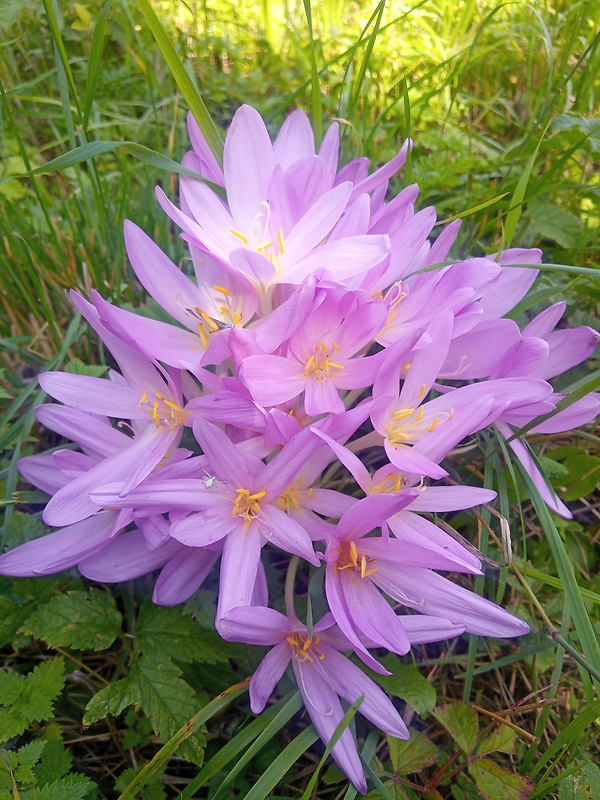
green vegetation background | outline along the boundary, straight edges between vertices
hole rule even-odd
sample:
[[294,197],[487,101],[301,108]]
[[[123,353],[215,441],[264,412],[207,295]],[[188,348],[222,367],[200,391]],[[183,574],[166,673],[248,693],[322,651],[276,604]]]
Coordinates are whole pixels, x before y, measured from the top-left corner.
[[[178,262],[184,249],[154,201],[154,184],[176,193],[175,163],[189,147],[185,123],[189,97],[201,95],[215,124],[224,131],[236,108],[245,101],[259,109],[273,133],[297,105],[311,113],[317,135],[332,117],[341,121],[345,160],[364,154],[377,163],[391,158],[408,135],[416,142],[411,160],[394,189],[418,181],[421,207],[435,204],[441,221],[463,216],[456,256],[465,257],[512,245],[543,246],[547,268],[528,307],[566,297],[570,324],[596,324],[600,285],[596,276],[600,224],[599,8],[596,2],[398,2],[266,0],[157,1],[152,4],[189,83],[188,93],[150,30],[147,0],[100,2],[1,0],[0,5],[0,266],[0,383],[4,545],[11,546],[46,532],[39,518],[41,497],[20,482],[15,465],[20,456],[60,444],[33,425],[32,407],[43,399],[34,377],[47,368],[105,371],[105,355],[73,315],[66,291],[96,288],[109,300],[153,314],[127,264],[122,237],[123,219],[134,219]],[[6,666],[0,677],[0,800],[207,797],[354,797],[335,767],[321,772],[313,735],[292,719],[298,700],[289,695],[254,723],[244,709],[243,686],[221,700],[211,699],[250,673],[257,657],[220,641],[212,629],[210,588],[183,609],[160,609],[143,602],[150,590],[143,580],[120,588],[89,588],[70,573],[51,580],[0,580],[0,644]],[[577,510],[571,524],[543,512],[492,442],[471,468],[499,489],[499,511],[511,519],[515,565],[477,587],[530,617],[534,631],[516,652],[474,638],[456,651],[426,648],[394,665],[387,690],[413,707],[415,735],[409,745],[391,741],[386,748],[359,726],[365,759],[373,766],[374,797],[553,798],[580,800],[600,797],[600,770],[597,765],[600,584],[597,577],[599,439],[591,432],[558,437],[540,458],[551,480]],[[452,522],[500,563],[504,557],[481,521],[466,517]],[[564,380],[588,390],[598,386],[598,362]],[[44,165],[61,157],[55,170]]]

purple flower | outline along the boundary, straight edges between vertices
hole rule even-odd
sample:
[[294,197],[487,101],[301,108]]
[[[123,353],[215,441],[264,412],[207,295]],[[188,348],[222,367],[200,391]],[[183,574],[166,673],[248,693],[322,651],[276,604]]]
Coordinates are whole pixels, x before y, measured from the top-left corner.
[[[316,624],[311,634],[301,623],[269,608],[250,607],[231,609],[221,621],[221,632],[225,639],[260,645],[274,645],[252,677],[250,685],[250,700],[253,713],[260,713],[291,660],[296,681],[306,709],[321,739],[327,744],[344,714],[339,696],[351,704],[363,697],[359,712],[389,735],[403,739],[409,738],[408,730],[389,699],[361,670],[341,654],[340,650],[350,650],[349,644],[336,628],[332,616],[328,614]],[[332,750],[332,756],[360,792],[367,793],[366,781],[354,740],[350,731],[346,728]]]

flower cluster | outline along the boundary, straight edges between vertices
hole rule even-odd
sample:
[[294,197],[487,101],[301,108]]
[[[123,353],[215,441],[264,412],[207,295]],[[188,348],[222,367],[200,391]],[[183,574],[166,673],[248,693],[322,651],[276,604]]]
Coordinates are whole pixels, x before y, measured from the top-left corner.
[[[377,650],[406,654],[412,644],[446,639],[465,632],[508,638],[528,632],[527,624],[438,572],[481,574],[480,559],[432,520],[432,513],[467,509],[494,499],[492,490],[446,482],[443,461],[461,441],[492,425],[524,463],[548,505],[559,514],[570,515],[539,472],[525,442],[512,434],[555,408],[561,398],[547,381],[590,356],[599,338],[591,328],[557,329],[565,304],[555,303],[522,329],[506,315],[522,300],[537,276],[540,251],[516,249],[457,262],[446,259],[460,224],[448,224],[432,244],[429,238],[437,219],[433,207],[414,212],[418,188],[411,185],[389,201],[388,182],[404,165],[410,142],[388,163],[370,175],[368,160],[361,157],[339,168],[339,126],[332,124],[317,152],[310,123],[300,110],[290,115],[273,143],[258,112],[245,105],[237,112],[227,135],[222,170],[192,117],[188,125],[193,148],[182,163],[201,177],[182,176],[178,206],[157,189],[158,201],[188,244],[196,280],[189,278],[132,222],[125,223],[126,250],[139,281],[176,325],[121,310],[94,293],[90,300],[73,293],[73,302],[113,356],[116,366],[107,379],[57,372],[40,375],[41,388],[56,401],[36,409],[38,422],[80,446],[21,459],[21,474],[50,496],[43,519],[57,531],[0,556],[0,574],[36,576],[75,567],[89,579],[115,583],[157,571],[154,602],[177,605],[193,595],[220,560],[216,628],[225,639],[272,647],[250,681],[251,709],[261,711],[290,661],[308,713],[325,742],[344,716],[339,696],[352,703],[362,696],[361,713],[392,736],[408,738],[406,727],[389,699],[344,652],[352,651],[375,671],[384,672]],[[287,616],[269,607],[266,574],[271,547],[321,568],[329,612],[313,625],[300,622],[288,597]],[[591,420],[600,411],[600,396],[594,394],[567,406],[530,430],[542,433],[561,431]],[[344,731],[332,754],[358,790],[366,792],[365,778],[351,732]],[[359,487],[353,496],[341,490],[349,483]]]

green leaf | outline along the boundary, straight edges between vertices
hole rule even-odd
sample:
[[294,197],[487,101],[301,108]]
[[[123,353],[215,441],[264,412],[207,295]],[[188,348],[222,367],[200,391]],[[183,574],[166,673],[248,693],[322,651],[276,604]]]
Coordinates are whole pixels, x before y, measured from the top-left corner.
[[469,753],[474,749],[476,743],[478,732],[478,717],[476,711],[466,704],[457,702],[452,704],[443,705],[433,710],[432,714],[448,732],[464,752]]
[[144,655],[152,658],[157,662],[163,662],[171,658],[186,663],[196,661],[209,664],[215,664],[243,654],[243,647],[223,641],[214,631],[203,629],[179,608],[160,606],[147,601],[141,608],[136,625],[136,634],[139,648]]
[[600,480],[600,458],[582,453],[572,457],[568,458],[563,462],[563,466],[566,470],[568,474],[561,478],[561,486],[566,488],[561,493],[561,498],[567,501],[576,500],[589,495],[595,491],[597,485]]
[[104,718],[109,714],[116,717],[128,706],[138,701],[139,698],[135,688],[130,685],[130,677],[117,681],[105,687],[95,694],[87,704],[83,721],[85,725],[89,725],[98,720]]
[[22,800],[83,800],[89,793],[93,785],[85,776],[71,775],[59,781],[29,790],[22,798]]
[[53,723],[45,729],[43,742],[45,745],[40,763],[35,769],[38,785],[49,784],[60,780],[70,771],[72,764],[72,758],[69,752],[65,747],[62,741],[62,729],[58,724]]
[[498,751],[511,754],[515,751],[516,731],[507,725],[499,724],[496,729],[480,745],[478,749],[478,754],[483,755],[492,752]]
[[64,371],[70,373],[95,377],[100,377],[108,370],[108,366],[94,365],[89,365],[78,359],[71,359],[65,366]]
[[[200,708],[200,702],[193,690],[182,678],[181,670],[172,662],[155,663],[151,658],[142,656],[134,666],[129,679],[135,688],[139,704],[153,723],[154,728],[165,742],[175,735],[179,730]],[[205,736],[198,732],[184,743],[180,751],[185,758],[201,765],[203,760]]]
[[410,740],[404,740],[388,737],[388,742],[393,768],[396,773],[403,775],[420,771],[435,762],[439,751],[437,747],[419,731],[411,730],[411,736]]
[[557,794],[558,800],[597,800],[600,796],[600,766],[590,762],[584,765],[579,771],[572,775],[567,776],[560,781]]
[[24,543],[41,537],[48,533],[48,528],[33,516],[19,511],[15,511],[12,517],[4,543],[6,547],[11,549]]
[[97,589],[90,589],[89,592],[75,591],[54,597],[47,603],[37,609],[26,622],[24,627],[27,632],[47,642],[50,647],[70,647],[81,649],[103,650],[111,646],[121,629],[121,615],[112,596]]
[[413,664],[402,664],[396,656],[388,655],[382,659],[382,664],[393,674],[389,676],[382,676],[374,673],[370,673],[387,692],[403,700],[421,716],[435,707],[436,701],[436,690],[417,669]]
[[24,676],[0,672],[0,741],[6,741],[14,736],[22,734],[33,722],[40,722],[52,717],[54,702],[62,690],[65,680],[65,668],[64,661],[60,656],[41,663],[28,675]]
[[542,236],[553,241],[566,249],[577,247],[584,235],[584,228],[580,219],[567,211],[549,202],[542,200],[529,203],[528,212],[533,228]]
[[0,648],[11,642],[16,632],[28,615],[30,611],[30,607],[24,606],[21,604],[15,603],[3,597],[0,597]]
[[469,772],[485,800],[526,800],[534,790],[534,786],[528,778],[516,773],[510,773],[490,760],[483,758],[474,761],[469,764]]

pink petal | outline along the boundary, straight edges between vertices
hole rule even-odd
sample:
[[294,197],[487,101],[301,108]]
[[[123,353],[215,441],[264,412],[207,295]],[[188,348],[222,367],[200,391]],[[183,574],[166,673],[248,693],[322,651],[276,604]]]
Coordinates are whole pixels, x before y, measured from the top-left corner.
[[290,653],[288,643],[284,641],[276,645],[265,657],[253,675],[249,686],[250,700],[250,706],[253,713],[257,714],[263,711],[269,698],[283,675],[290,661]]
[[31,577],[59,572],[74,566],[84,558],[104,546],[113,534],[116,517],[115,512],[102,512],[84,521],[68,526],[63,529],[26,543],[0,556],[0,574],[22,577]]

